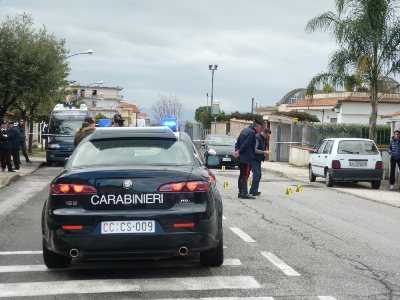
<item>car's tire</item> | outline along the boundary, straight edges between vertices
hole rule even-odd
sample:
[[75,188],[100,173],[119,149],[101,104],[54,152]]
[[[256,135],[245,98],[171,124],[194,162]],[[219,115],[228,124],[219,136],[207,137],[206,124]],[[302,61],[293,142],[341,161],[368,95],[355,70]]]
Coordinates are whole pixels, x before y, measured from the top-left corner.
[[327,171],[326,169],[325,174],[325,182],[327,187],[333,187],[334,185],[334,181],[328,169]]
[[204,251],[200,253],[200,262],[203,266],[210,267],[218,267],[222,265],[224,260],[223,238],[223,236],[222,227],[221,229],[220,238],[217,247]]
[[43,242],[43,259],[45,264],[49,269],[60,268],[64,268],[68,267],[71,263],[71,258],[55,253],[47,249],[47,248],[44,241]]
[[309,168],[309,180],[310,182],[314,182],[316,181],[316,177],[312,171],[312,167],[310,165]]
[[381,183],[381,181],[379,180],[375,181],[372,181],[371,184],[372,189],[376,189],[376,190],[380,189]]

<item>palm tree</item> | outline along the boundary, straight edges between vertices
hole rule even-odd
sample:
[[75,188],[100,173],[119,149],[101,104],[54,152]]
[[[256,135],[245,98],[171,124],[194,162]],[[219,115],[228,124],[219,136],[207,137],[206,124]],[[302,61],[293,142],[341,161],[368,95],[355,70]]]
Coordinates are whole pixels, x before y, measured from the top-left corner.
[[395,77],[400,71],[400,19],[396,13],[399,7],[399,0],[335,0],[335,12],[329,11],[314,18],[307,24],[306,31],[313,32],[320,30],[330,32],[334,37],[339,48],[330,58],[328,72],[319,74],[312,79],[308,87],[308,94],[312,96],[318,85],[329,83],[335,86],[341,86],[347,90],[358,88],[369,92],[372,111],[369,122],[369,138],[376,139],[377,105],[383,94],[392,92],[392,88],[387,90],[380,90],[380,82],[389,76]]

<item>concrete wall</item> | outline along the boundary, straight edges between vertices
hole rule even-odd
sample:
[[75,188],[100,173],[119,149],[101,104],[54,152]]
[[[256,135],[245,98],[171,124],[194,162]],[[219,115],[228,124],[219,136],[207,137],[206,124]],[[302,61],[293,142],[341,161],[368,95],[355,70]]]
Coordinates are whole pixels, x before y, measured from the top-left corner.
[[[347,123],[368,124],[371,111],[371,107],[370,103],[350,102],[345,102],[341,104],[340,112],[338,115],[338,122],[343,123]],[[385,119],[381,119],[380,116],[389,115],[395,112],[400,110],[400,104],[388,103],[379,103],[378,106],[378,118],[377,123],[380,125],[385,125],[387,121]]]
[[238,138],[238,135],[239,137],[241,131],[246,127],[250,126],[252,123],[251,121],[232,119],[230,121],[230,135],[234,137],[234,138]]
[[211,134],[214,134],[223,135],[227,134],[227,123],[225,122],[216,122],[218,123],[212,122],[211,125]]
[[304,167],[308,165],[310,156],[310,149],[301,147],[300,147],[293,146],[289,147],[289,164],[296,165],[294,166]]

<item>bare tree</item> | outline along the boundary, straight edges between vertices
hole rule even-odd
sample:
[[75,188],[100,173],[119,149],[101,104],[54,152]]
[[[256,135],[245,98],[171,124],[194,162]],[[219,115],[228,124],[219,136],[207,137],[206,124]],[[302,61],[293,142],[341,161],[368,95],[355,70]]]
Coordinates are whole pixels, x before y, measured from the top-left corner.
[[176,96],[169,96],[161,95],[159,100],[152,106],[152,115],[155,120],[159,123],[163,119],[167,117],[176,117],[178,121],[181,120],[182,114],[182,110],[183,106],[181,102],[178,100]]

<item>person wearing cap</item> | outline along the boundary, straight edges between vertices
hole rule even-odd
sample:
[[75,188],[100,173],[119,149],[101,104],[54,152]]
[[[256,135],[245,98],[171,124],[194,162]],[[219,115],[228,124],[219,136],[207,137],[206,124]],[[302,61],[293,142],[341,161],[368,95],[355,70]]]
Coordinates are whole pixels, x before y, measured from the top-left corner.
[[269,146],[268,142],[269,140],[269,136],[271,132],[268,128],[266,128],[256,135],[255,156],[251,166],[253,175],[252,183],[250,191],[250,194],[254,196],[258,196],[262,193],[259,190],[259,186],[261,179],[262,175],[262,171],[261,164],[265,160],[269,153]]
[[10,172],[15,172],[12,167],[11,160],[10,149],[10,145],[8,137],[8,133],[7,124],[5,121],[1,121],[0,124],[0,162],[2,171],[4,172],[7,167],[9,173]]
[[256,198],[248,193],[248,179],[250,175],[251,168],[251,164],[255,157],[256,135],[258,133],[260,133],[264,126],[264,121],[256,119],[252,125],[242,130],[239,136],[235,145],[235,155],[239,160],[239,166],[240,174],[238,180],[238,191],[239,189],[238,197],[241,199],[253,199]]
[[25,122],[24,120],[20,120],[18,124],[18,128],[20,133],[20,149],[25,158],[26,163],[31,163],[27,152],[26,139],[25,126]]
[[395,180],[396,166],[398,166],[400,170],[400,130],[394,130],[394,135],[390,143],[389,149],[390,159],[390,177],[389,181],[390,185],[390,190],[394,189]]
[[16,170],[20,170],[20,157],[19,153],[20,149],[20,140],[21,142],[20,132],[18,128],[18,122],[9,122],[9,125],[7,133],[9,138],[11,157],[12,155],[12,161]]
[[94,132],[96,128],[96,124],[93,118],[89,117],[86,117],[82,125],[82,126],[75,135],[74,139],[74,143],[75,147],[86,137]]

